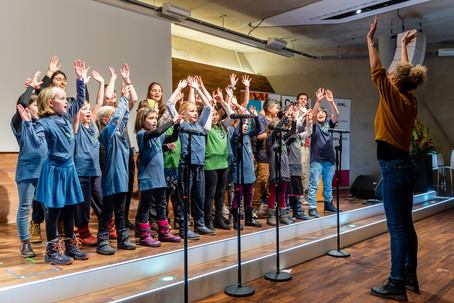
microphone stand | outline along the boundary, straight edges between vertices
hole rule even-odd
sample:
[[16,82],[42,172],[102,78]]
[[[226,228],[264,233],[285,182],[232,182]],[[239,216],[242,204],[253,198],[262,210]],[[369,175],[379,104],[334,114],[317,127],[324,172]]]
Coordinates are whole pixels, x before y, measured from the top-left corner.
[[187,237],[188,221],[189,212],[190,190],[190,178],[191,172],[190,174],[191,166],[191,141],[192,135],[188,133],[188,139],[187,154],[185,160],[185,168],[183,176],[185,181],[184,191],[183,195],[184,205],[184,302],[187,303],[189,302],[188,295],[188,241]]
[[279,196],[281,189],[281,168],[282,146],[282,129],[274,129],[278,131],[279,141],[278,146],[274,149],[277,155],[275,158],[275,172],[277,177],[278,183],[274,185],[276,188],[275,194],[276,194],[275,208],[276,226],[276,271],[272,271],[265,274],[265,279],[275,282],[282,282],[291,280],[292,278],[291,274],[286,272],[281,272],[280,269],[279,243],[279,211],[280,213],[279,204]]
[[[235,297],[244,297],[249,296],[255,293],[255,289],[251,286],[246,285],[242,285],[241,264],[241,230],[239,206],[241,202],[240,189],[240,185],[237,186],[235,190],[238,198],[237,203],[237,207],[233,210],[236,212],[237,224],[237,246],[238,254],[237,252],[238,260],[238,282],[225,288],[224,290],[227,295]],[[243,159],[243,146],[244,144],[243,139],[244,135],[243,130],[243,119],[240,119],[240,132],[236,146],[237,156],[237,181],[241,179],[240,183],[244,193],[244,182]]]
[[[341,181],[341,166],[342,144],[342,134],[348,131],[338,131],[339,135],[339,145],[335,147],[336,153],[336,201],[337,213],[336,211],[337,217],[337,250],[329,250],[328,255],[335,257],[349,257],[350,253],[346,251],[340,250],[340,221],[339,198],[339,189]],[[329,131],[333,133],[337,131],[334,129]]]

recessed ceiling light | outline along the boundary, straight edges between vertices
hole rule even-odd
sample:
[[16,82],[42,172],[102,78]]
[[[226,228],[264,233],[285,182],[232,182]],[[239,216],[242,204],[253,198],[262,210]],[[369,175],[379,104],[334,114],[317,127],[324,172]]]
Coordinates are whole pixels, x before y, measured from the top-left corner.
[[360,14],[362,11],[363,10],[360,9],[356,10],[356,14]]

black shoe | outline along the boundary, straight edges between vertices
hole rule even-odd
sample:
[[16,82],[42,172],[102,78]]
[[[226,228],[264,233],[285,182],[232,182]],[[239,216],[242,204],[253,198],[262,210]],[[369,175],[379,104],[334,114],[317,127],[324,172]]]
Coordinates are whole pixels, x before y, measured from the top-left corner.
[[[238,223],[236,222],[235,221],[233,227],[236,231],[238,228]],[[240,230],[243,230],[243,226],[244,225],[240,224]]]
[[416,273],[416,268],[410,267],[406,267],[405,276],[405,288],[414,292],[418,294],[420,294],[419,286]]
[[135,228],[135,227],[127,218],[125,221],[125,227],[129,229],[134,230]]
[[[331,212],[336,213],[337,211],[337,209],[333,206],[332,201],[328,202],[325,202],[324,211],[325,212]],[[342,212],[340,209],[339,212]]]
[[387,283],[380,287],[372,287],[369,294],[379,297],[401,301],[407,301],[408,299],[406,293],[405,284],[403,280],[398,280],[390,278],[387,281]]
[[298,220],[309,220],[310,218],[310,216],[306,215],[305,215],[303,211],[299,211],[301,212],[297,212],[292,215]]
[[198,225],[200,226],[195,226],[194,231],[196,233],[197,233],[201,235],[213,235],[213,237],[216,233],[215,230],[212,230],[208,228],[204,225]]
[[320,218],[320,216],[316,209],[309,209],[308,214],[310,217],[319,218]]
[[258,227],[262,227],[262,225],[261,223],[256,221],[253,215],[253,211],[252,207],[246,207],[245,214],[245,225],[247,226]]
[[222,214],[217,214],[214,220],[214,227],[219,229],[230,230],[231,230],[231,226],[229,225],[230,221],[228,219],[228,224]]

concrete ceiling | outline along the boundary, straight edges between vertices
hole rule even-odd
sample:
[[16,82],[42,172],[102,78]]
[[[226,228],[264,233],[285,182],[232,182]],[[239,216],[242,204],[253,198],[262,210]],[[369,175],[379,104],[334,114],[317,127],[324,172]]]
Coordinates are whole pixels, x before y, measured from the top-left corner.
[[[337,24],[326,24],[258,27],[254,28],[249,24],[312,4],[322,5],[329,5],[329,0],[320,1],[316,0],[187,0],[156,1],[152,0],[143,0],[141,1],[159,7],[166,1],[191,10],[191,17],[235,31],[265,40],[269,37],[276,37],[288,42],[287,47],[298,51],[310,53],[333,48],[344,49],[364,48],[366,35],[373,18],[372,16]],[[378,14],[379,24],[376,36],[390,36],[408,29],[419,29],[421,24],[422,33],[427,36],[427,50],[433,50],[454,47],[454,0],[432,0],[409,6]],[[203,34],[175,25],[172,29],[172,34],[181,37],[238,51],[246,52],[254,50],[245,46]],[[335,0],[339,2],[345,2],[346,6],[352,3],[348,0]],[[384,1],[371,0],[370,3]],[[328,12],[330,6],[325,6]]]

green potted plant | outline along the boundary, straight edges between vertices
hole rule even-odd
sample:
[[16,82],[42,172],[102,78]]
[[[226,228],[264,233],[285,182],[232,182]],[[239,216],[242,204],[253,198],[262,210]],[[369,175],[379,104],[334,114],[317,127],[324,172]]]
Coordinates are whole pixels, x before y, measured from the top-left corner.
[[415,122],[415,126],[413,132],[411,147],[410,153],[416,165],[418,170],[418,174],[414,190],[416,192],[425,192],[433,190],[433,181],[432,158],[432,154],[437,154],[437,150],[432,141],[429,130],[418,118]]

